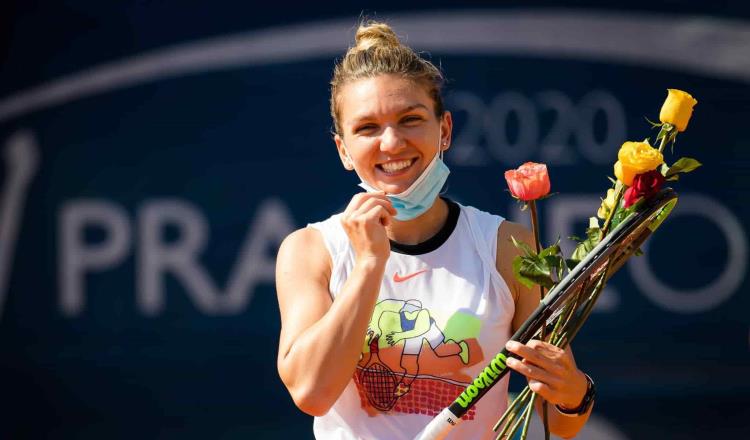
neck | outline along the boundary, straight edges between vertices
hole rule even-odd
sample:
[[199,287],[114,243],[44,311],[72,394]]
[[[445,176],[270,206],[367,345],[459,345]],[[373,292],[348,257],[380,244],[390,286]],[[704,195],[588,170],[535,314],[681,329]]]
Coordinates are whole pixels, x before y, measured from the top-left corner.
[[422,243],[436,234],[443,226],[447,220],[448,214],[448,208],[447,204],[442,198],[438,197],[433,205],[422,215],[414,219],[406,221],[400,221],[393,219],[390,226],[386,227],[386,232],[389,239],[398,243],[412,245]]

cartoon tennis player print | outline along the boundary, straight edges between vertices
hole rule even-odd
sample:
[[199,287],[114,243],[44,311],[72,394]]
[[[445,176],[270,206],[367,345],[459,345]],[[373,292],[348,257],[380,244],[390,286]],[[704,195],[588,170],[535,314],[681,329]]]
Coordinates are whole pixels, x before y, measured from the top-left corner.
[[[455,340],[447,337],[430,312],[418,299],[403,300],[387,299],[377,303],[369,326],[356,380],[362,397],[365,397],[370,406],[384,412],[395,407],[396,412],[400,409],[396,402],[412,390],[413,384],[420,380],[433,382],[440,379],[433,374],[437,371],[445,371],[446,364],[451,369],[458,370],[470,364],[476,363],[480,359],[470,359],[471,345],[465,340]],[[418,410],[421,408],[402,408],[406,410]]]
[[[385,336],[387,342],[391,347],[403,340],[403,347],[400,365],[406,373],[397,387],[396,395],[400,396],[408,392],[411,384],[419,373],[419,355],[423,347],[423,342],[425,340],[438,357],[458,356],[465,366],[468,362],[469,353],[468,344],[464,341],[457,342],[452,340],[445,340],[444,334],[438,327],[427,309],[422,308],[421,301],[412,299],[405,302],[398,313],[398,317],[400,330],[389,329]],[[385,314],[394,312],[382,312]],[[381,320],[387,317],[381,316]]]

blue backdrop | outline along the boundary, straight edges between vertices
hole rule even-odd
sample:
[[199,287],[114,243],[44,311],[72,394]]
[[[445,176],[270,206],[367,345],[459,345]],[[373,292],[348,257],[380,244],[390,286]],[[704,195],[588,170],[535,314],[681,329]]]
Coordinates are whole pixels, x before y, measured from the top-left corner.
[[[0,418],[0,438],[311,438],[311,419],[295,408],[276,371],[279,316],[273,281],[277,245],[290,231],[341,210],[356,191],[357,178],[340,166],[330,134],[328,87],[333,61],[350,45],[361,9],[341,2],[301,5],[238,6],[230,2],[82,2],[4,2],[0,18],[0,387],[4,410]],[[453,145],[445,158],[452,172],[446,193],[455,200],[514,219],[524,219],[504,189],[503,171],[528,160],[548,163],[555,195],[540,206],[546,241],[581,233],[603,196],[620,143],[655,135],[643,118],[656,119],[667,88],[689,90],[699,101],[687,132],[679,138],[675,156],[697,157],[705,166],[674,185],[682,197],[675,211],[639,257],[617,274],[575,344],[578,364],[595,378],[600,389],[594,418],[580,438],[641,439],[684,438],[737,438],[748,433],[750,378],[750,329],[747,270],[750,139],[746,126],[750,116],[750,7],[723,4],[622,2],[546,2],[532,9],[523,2],[505,2],[503,9],[484,2],[431,2],[417,9],[387,2],[368,15],[389,21],[408,42],[441,65],[449,80],[446,100],[456,122]]]

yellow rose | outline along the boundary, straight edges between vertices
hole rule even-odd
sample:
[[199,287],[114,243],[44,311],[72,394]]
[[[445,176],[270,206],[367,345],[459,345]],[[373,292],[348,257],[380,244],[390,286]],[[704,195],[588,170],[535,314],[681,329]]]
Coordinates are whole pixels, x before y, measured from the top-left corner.
[[680,133],[685,131],[693,111],[693,108],[698,102],[689,94],[683,91],[675,89],[668,89],[668,95],[660,111],[660,122],[674,125]]
[[601,205],[597,213],[597,216],[602,219],[606,219],[607,215],[614,209],[615,203],[615,196],[616,194],[613,188],[608,189],[606,198],[603,200]]
[[625,142],[620,149],[618,153],[618,162],[615,163],[614,170],[615,175],[619,181],[628,186],[632,185],[633,179],[636,175],[644,173],[655,169],[664,162],[662,153],[645,142]]
[[634,178],[636,174],[632,169],[627,167],[623,167],[622,163],[619,161],[617,161],[614,166],[614,173],[617,179],[624,184],[630,187]]

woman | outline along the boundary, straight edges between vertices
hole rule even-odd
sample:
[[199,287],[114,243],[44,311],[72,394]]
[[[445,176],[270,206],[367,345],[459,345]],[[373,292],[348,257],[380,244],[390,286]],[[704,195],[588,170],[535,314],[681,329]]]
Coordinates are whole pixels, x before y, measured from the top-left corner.
[[[366,191],[354,195],[344,212],[289,234],[278,253],[276,281],[282,322],[278,361],[279,374],[299,409],[315,417],[314,428],[316,438],[412,439],[443,407],[448,406],[538,305],[538,292],[525,288],[513,278],[511,262],[518,253],[509,240],[511,235],[531,243],[534,237],[524,227],[438,196],[449,172],[441,157],[451,144],[452,114],[444,109],[440,93],[444,77],[437,68],[401,43],[389,26],[373,22],[361,25],[356,34],[356,44],[335,67],[331,92],[331,109],[335,130],[334,138],[344,169],[356,171]],[[591,407],[580,408],[591,382],[576,366],[571,353],[539,341],[526,344],[510,343],[506,347],[524,360],[508,360],[508,366],[527,377],[531,387],[549,402],[549,420],[552,433],[571,438],[585,423]],[[507,379],[493,388],[451,433],[451,439],[492,438],[491,426],[507,405]]]

